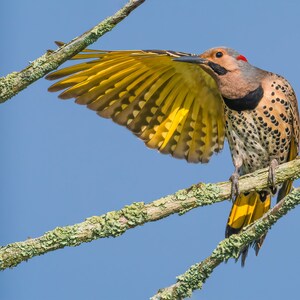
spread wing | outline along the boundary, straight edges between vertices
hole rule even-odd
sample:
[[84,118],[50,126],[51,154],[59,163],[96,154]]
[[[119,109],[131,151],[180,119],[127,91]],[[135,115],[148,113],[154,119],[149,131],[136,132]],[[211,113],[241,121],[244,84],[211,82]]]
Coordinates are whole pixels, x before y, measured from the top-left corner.
[[169,154],[177,158],[184,158],[189,162],[207,162],[213,153],[217,152],[223,148],[225,133],[223,102],[214,79],[198,65],[173,61],[174,57],[185,56],[190,54],[178,52],[153,50],[121,51],[100,51],[87,49],[72,59],[90,59],[82,63],[59,70],[48,75],[46,79],[61,79],[49,88],[50,92],[64,90],[59,97],[63,99],[76,98],[76,103],[86,105],[103,117],[110,118],[115,122],[128,128],[137,136],[143,140],[148,147],[157,149],[161,152]]

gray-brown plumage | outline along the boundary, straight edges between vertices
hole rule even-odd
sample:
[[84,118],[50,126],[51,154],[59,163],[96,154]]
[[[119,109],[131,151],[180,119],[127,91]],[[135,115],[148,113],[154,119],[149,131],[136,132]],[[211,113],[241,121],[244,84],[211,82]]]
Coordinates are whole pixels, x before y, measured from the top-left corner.
[[[239,232],[244,227],[262,216],[270,207],[271,195],[276,190],[274,172],[277,165],[295,158],[298,152],[299,138],[299,115],[296,97],[290,84],[281,76],[257,68],[248,63],[246,58],[230,48],[221,47],[211,49],[198,56],[180,52],[156,50],[146,51],[108,51],[86,50],[74,59],[96,59],[57,71],[47,76],[48,80],[65,77],[50,87],[50,92],[65,89],[60,96],[62,99],[75,98],[77,103],[86,105],[97,112],[100,116],[113,119],[116,123],[125,126],[144,141],[147,146],[158,149],[161,153],[168,153],[178,158],[184,158],[190,162],[207,162],[213,153],[222,150],[225,136],[228,140],[235,170],[231,177],[233,195],[235,199],[227,224],[226,236]],[[239,176],[270,165],[269,179],[271,187],[264,191],[239,194],[238,183]],[[278,199],[282,198],[290,191],[292,182],[287,180],[280,189]],[[262,243],[264,236],[254,243],[257,253]],[[242,252],[242,263],[244,263],[248,248]]]

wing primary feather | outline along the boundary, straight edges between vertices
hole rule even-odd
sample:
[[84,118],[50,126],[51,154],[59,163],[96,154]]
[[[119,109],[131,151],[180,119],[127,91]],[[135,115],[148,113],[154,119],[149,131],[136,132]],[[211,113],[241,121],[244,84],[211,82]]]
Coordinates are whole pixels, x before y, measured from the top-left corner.
[[66,67],[57,71],[55,71],[51,73],[46,76],[46,79],[50,80],[59,79],[63,77],[69,76],[76,73],[83,71],[91,71],[86,73],[84,74],[86,75],[93,75],[96,69],[103,70],[107,70],[109,67],[118,65],[121,62],[128,61],[128,59],[134,60],[132,58],[128,57],[121,56],[119,57],[112,57],[109,59],[105,59],[104,57],[98,56],[98,59],[86,62],[87,61],[72,66]]
[[172,154],[174,157],[179,158],[183,158],[183,157],[187,159],[187,157],[186,152],[187,154],[191,150],[190,146],[191,140],[192,139],[189,134],[192,130],[192,124],[193,120],[192,119],[195,103],[195,99],[193,94],[189,92],[186,96],[185,102],[185,106],[188,111],[188,113],[181,123],[181,126],[177,128],[177,131],[175,137],[174,135],[174,139],[178,139],[177,140],[176,146]]
[[129,126],[132,121],[137,118],[139,114],[143,111],[146,104],[145,95],[158,78],[167,68],[163,67],[157,73],[152,70],[148,71],[138,78],[133,82],[128,87],[126,91],[124,91],[124,98],[128,98],[129,105],[125,108],[117,115],[112,119],[119,124],[125,125]]
[[[148,135],[149,142],[148,140],[147,145],[151,148],[158,148],[162,153],[163,149],[162,146],[166,137],[164,135],[168,135],[166,138],[170,138],[170,134],[168,132],[177,113],[179,109],[178,105],[175,105],[181,100],[183,99],[175,100],[180,92],[180,89],[178,84],[180,80],[178,77],[176,81],[172,78],[173,80],[169,82],[169,88],[168,84],[161,94],[162,96],[166,90],[167,94],[168,92],[167,97],[161,97],[165,99],[164,104],[159,107],[160,115],[154,114],[162,119],[160,120],[153,117],[149,125],[154,122],[158,124],[150,127],[154,129],[154,133]],[[145,131],[142,135],[144,136]]]
[[[176,147],[176,140],[174,140],[174,136],[176,131],[180,131],[183,125],[188,113],[188,109],[189,109],[186,104],[186,98],[188,91],[189,90],[184,89],[183,90],[181,86],[179,86],[179,92],[177,96],[173,105],[172,110],[174,112],[174,116],[171,120],[170,118],[171,123],[168,129],[167,134],[162,145],[161,144],[160,150],[163,152],[167,152],[173,154],[172,146],[175,145]],[[168,149],[167,151],[167,149],[168,144],[169,145]]]
[[174,89],[176,89],[176,84],[179,82],[180,78],[176,78],[167,76],[164,78],[167,79],[163,82],[152,96],[152,100],[148,102],[144,109],[134,121],[132,125],[138,125],[138,128],[141,128],[141,132],[139,136],[146,142],[148,142],[161,124],[162,124],[167,117],[171,107],[172,101],[174,95]]
[[[158,123],[153,124],[153,120],[151,124],[150,123],[154,117],[164,101],[165,101],[168,94],[172,88],[176,83],[176,79],[173,83],[173,78],[174,74],[173,70],[167,70],[161,74],[157,80],[151,85],[148,91],[144,94],[144,98],[146,102],[143,108],[140,112],[127,127],[135,133],[140,135],[143,140],[147,139],[143,132],[148,129],[152,132],[153,128],[152,127]],[[172,85],[170,87],[170,81]]]
[[[124,62],[112,67],[108,68],[104,70],[97,72],[97,70],[87,70],[94,75],[90,75],[84,72],[78,74],[77,76],[87,76],[82,82],[76,84],[69,88],[58,96],[62,99],[76,98],[99,85],[103,85],[103,89],[108,88],[132,72],[136,68],[136,64],[132,64],[132,62]],[[73,77],[76,78],[76,73]]]
[[117,104],[123,102],[120,100],[126,91],[127,87],[135,80],[144,74],[144,73],[148,71],[144,68],[138,68],[133,71],[131,70],[127,73],[123,73],[123,76],[118,76],[113,80],[111,80],[107,83],[103,82],[103,86],[101,86],[92,90],[88,93],[80,97],[75,101],[80,101],[81,104],[87,104],[90,109],[98,111],[103,111],[106,109],[111,107],[113,101],[115,105],[119,105]]
[[[139,85],[139,80],[142,76],[146,74],[147,79],[147,69],[140,69],[133,75],[132,73],[130,77],[125,77],[121,86],[117,89],[113,89],[109,92],[87,106],[92,109],[97,110],[100,115],[104,117],[111,117],[115,122],[120,123],[116,121],[116,117],[121,113],[126,110],[131,103],[136,99],[137,101],[139,100],[138,95],[135,94],[135,91],[127,90],[128,86],[133,84],[135,79],[137,84],[136,89]],[[105,102],[106,106],[103,105]]]
[[109,61],[101,60],[95,60],[79,64],[79,68],[77,65],[68,67],[47,75],[47,79],[53,80],[68,76],[68,77],[59,81],[51,86],[48,90],[53,92],[64,89],[67,87],[76,85],[79,77],[81,78],[81,82],[89,83],[91,86],[97,78],[101,76],[105,78],[105,76],[108,77],[114,73],[115,73],[117,69],[124,69],[129,66],[131,66],[134,61],[132,58],[120,57],[120,58],[108,60]]
[[203,138],[204,144],[203,149],[203,153],[202,162],[208,162],[208,161],[212,154],[212,118],[211,114],[208,112],[206,110],[204,115],[203,113],[203,121],[202,125],[203,127],[203,131],[205,135]]

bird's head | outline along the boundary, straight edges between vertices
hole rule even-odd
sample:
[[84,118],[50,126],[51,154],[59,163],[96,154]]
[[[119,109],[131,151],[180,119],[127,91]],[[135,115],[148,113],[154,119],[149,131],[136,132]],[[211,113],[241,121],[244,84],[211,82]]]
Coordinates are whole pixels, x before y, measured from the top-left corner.
[[235,72],[239,70],[247,65],[249,65],[247,59],[236,51],[232,49],[223,47],[216,47],[218,48],[213,48],[206,51],[203,54],[199,55],[199,58],[203,59],[203,64],[212,70],[216,76],[220,76],[224,75],[228,72]]
[[230,72],[237,72],[242,69],[249,64],[246,58],[233,49],[224,47],[218,47],[210,49],[199,55],[182,56],[174,59],[176,61],[199,64],[202,67],[210,72],[215,77],[223,76]]
[[223,96],[233,99],[233,98],[240,97],[257,87],[260,83],[259,69],[254,67],[250,64],[248,62],[245,56],[230,48],[222,47],[217,47],[208,50],[199,55],[184,56],[173,59],[176,61],[197,64],[214,78],[218,85],[220,91]]

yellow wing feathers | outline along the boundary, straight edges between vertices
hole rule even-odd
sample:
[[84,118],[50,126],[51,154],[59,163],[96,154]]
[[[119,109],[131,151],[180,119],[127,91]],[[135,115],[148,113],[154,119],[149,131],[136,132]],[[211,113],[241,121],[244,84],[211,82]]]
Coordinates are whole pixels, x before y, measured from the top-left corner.
[[170,154],[178,158],[184,158],[190,162],[207,162],[212,154],[222,149],[225,136],[223,101],[213,78],[197,65],[173,61],[172,58],[188,54],[168,51],[106,51],[86,50],[77,55],[73,59],[88,59],[88,61],[56,71],[48,75],[47,79],[61,79],[48,89],[53,92],[64,90],[59,97],[65,99],[76,98],[76,103],[86,105],[103,117],[110,118],[115,122],[126,127],[143,140],[148,147],[158,149],[160,152]]

